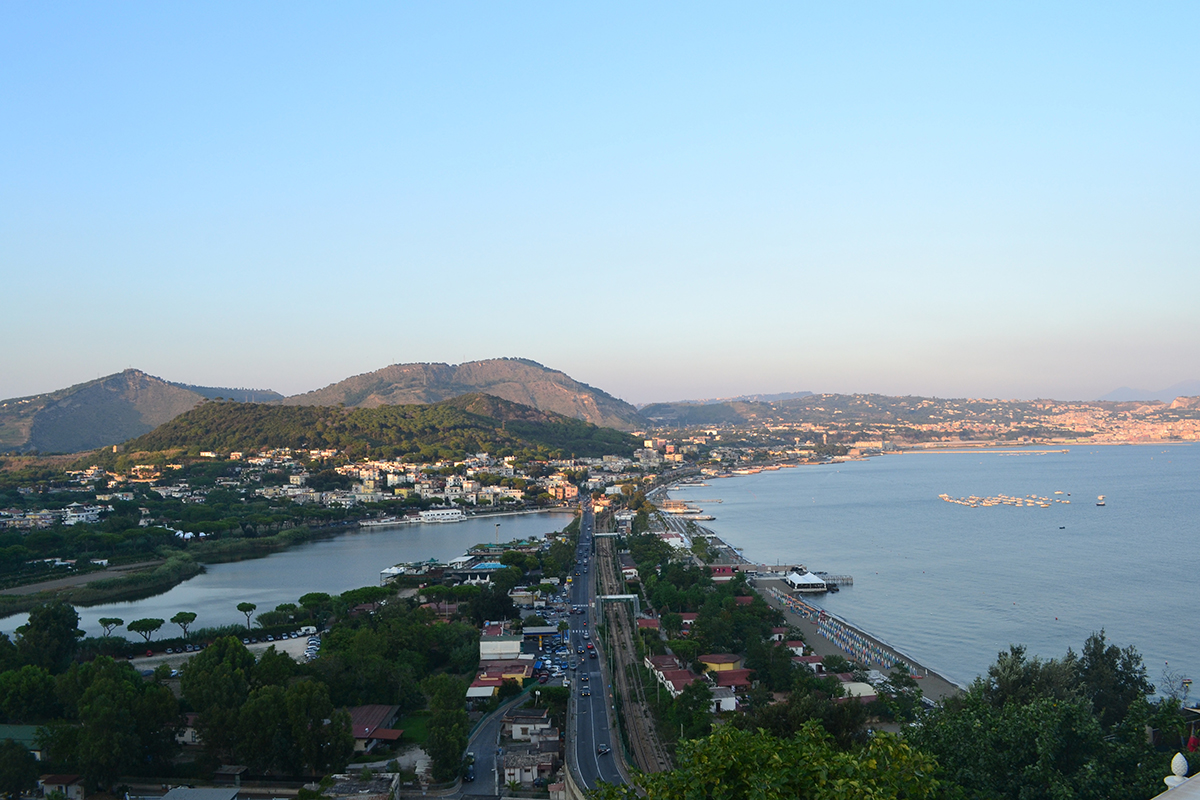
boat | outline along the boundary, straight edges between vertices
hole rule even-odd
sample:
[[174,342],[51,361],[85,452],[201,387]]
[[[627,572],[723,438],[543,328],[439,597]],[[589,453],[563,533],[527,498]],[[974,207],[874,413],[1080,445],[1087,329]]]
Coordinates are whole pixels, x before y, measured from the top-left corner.
[[1098,495],[1098,502],[1095,504],[1098,506],[1105,506],[1105,497],[1104,495],[1100,495],[1099,497]]

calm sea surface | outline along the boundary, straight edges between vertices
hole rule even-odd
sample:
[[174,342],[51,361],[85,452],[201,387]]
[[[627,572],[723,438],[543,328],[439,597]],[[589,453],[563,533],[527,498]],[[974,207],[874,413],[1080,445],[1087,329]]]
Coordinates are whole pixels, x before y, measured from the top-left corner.
[[[708,486],[672,490],[673,497],[694,502],[717,520],[703,523],[758,563],[803,563],[811,569],[854,575],[854,586],[815,601],[949,679],[965,684],[984,671],[1010,643],[1022,643],[1041,657],[1062,656],[1070,646],[1077,652],[1088,635],[1104,627],[1111,643],[1137,646],[1155,683],[1165,667],[1200,679],[1200,639],[1192,628],[1200,563],[1196,539],[1200,521],[1200,445],[1167,446],[1071,447],[1068,453],[1028,451],[896,454],[858,462],[797,468],[710,481]],[[940,501],[942,492],[954,497],[1034,494],[1071,500],[1051,507],[967,507]],[[1096,507],[1097,495],[1106,495],[1106,506]]]
[[[139,601],[78,608],[82,627],[90,636],[103,633],[97,621],[102,617],[118,617],[128,622],[142,618],[160,618],[168,621],[178,611],[193,611],[199,615],[193,628],[245,623],[245,617],[235,609],[240,602],[256,603],[259,611],[271,610],[278,604],[295,601],[307,592],[339,593],[349,589],[379,584],[380,571],[397,563],[434,559],[445,561],[463,554],[472,545],[495,541],[497,521],[501,542],[558,531],[571,521],[571,514],[541,513],[472,519],[454,523],[411,524],[390,528],[366,529],[307,544],[262,558],[208,566],[205,572],[163,594]],[[0,630],[11,635],[14,629],[25,623],[27,614],[0,619]],[[178,635],[179,629],[168,622],[160,633],[166,636]]]

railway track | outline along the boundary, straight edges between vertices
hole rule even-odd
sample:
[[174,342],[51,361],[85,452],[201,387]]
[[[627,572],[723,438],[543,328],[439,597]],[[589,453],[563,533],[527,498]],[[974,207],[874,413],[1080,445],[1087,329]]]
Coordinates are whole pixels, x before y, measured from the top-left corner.
[[[628,667],[637,663],[637,651],[634,640],[636,628],[628,605],[609,603],[604,609],[613,661],[612,677],[615,690],[621,699],[621,712],[636,767],[645,772],[668,771],[673,764],[657,733],[655,723],[640,680],[631,679]],[[604,595],[623,594],[623,587],[618,576],[615,548],[612,539],[597,540],[596,550],[601,590]]]

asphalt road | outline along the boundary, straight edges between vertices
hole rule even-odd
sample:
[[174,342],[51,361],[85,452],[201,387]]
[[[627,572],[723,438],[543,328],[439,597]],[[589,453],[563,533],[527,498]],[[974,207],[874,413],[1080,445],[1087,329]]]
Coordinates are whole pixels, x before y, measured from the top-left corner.
[[[570,605],[587,607],[586,615],[571,615],[571,646],[573,651],[583,646],[585,654],[575,656],[583,661],[576,671],[571,672],[572,701],[570,705],[572,720],[571,736],[568,742],[568,764],[574,766],[580,787],[587,790],[595,788],[600,781],[618,784],[625,782],[616,762],[619,743],[610,727],[611,689],[605,682],[602,670],[602,653],[593,659],[587,649],[589,643],[599,649],[599,645],[591,636],[599,619],[599,609],[596,600],[596,576],[592,570],[594,517],[588,507],[582,515],[577,556],[578,577],[574,577],[570,593]],[[598,753],[598,748],[603,745],[615,751],[604,756]],[[591,696],[581,696],[585,686]]]

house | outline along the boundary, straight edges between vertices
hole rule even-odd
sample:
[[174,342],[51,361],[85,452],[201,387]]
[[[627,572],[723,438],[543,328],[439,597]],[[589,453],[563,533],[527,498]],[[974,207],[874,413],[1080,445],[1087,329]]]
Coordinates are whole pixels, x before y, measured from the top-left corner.
[[391,743],[400,739],[403,734],[403,730],[396,730],[391,727],[395,722],[400,710],[399,706],[374,704],[350,708],[351,730],[355,743],[355,753],[369,752],[379,741]]
[[709,568],[711,579],[716,583],[721,583],[731,581],[734,576],[734,568],[730,565],[710,565]]
[[717,686],[711,689],[712,697],[710,704],[710,712],[715,713],[726,711],[737,711],[738,703],[736,695],[731,687]]
[[697,661],[703,665],[708,672],[721,672],[741,669],[743,662],[742,656],[734,654],[709,654],[697,656]]
[[650,619],[640,618],[636,620],[638,630],[646,629],[655,630],[661,630],[660,620],[656,619]]
[[639,573],[635,562],[632,556],[628,553],[621,553],[619,556],[619,561],[624,581],[639,580]]
[[805,649],[806,647],[804,641],[800,640],[789,640],[784,643],[784,646],[791,650],[794,655],[799,656],[805,655]]
[[855,700],[866,705],[877,700],[877,693],[874,687],[867,683],[855,681],[843,681],[842,687],[846,692],[846,696],[841,698],[836,698],[833,702],[843,703]]
[[523,744],[511,745],[505,749],[503,757],[504,783],[516,782],[529,785],[539,778],[547,779],[557,771],[559,760],[557,743],[543,742],[538,744]]
[[162,796],[162,800],[235,800],[239,792],[239,787],[196,788],[184,787],[175,787]]
[[787,627],[774,627],[771,631],[770,641],[781,642],[786,638],[789,630]]
[[40,726],[30,725],[6,725],[0,725],[0,741],[11,740],[24,746],[38,761],[42,761],[42,751],[36,740],[36,733]]
[[677,669],[675,670],[668,670],[661,673],[661,679],[663,684],[673,698],[677,698],[689,684],[701,679],[696,674],[686,669]]
[[503,731],[505,735],[517,740],[530,741],[542,731],[551,729],[552,725],[547,707],[541,708],[523,708],[513,709],[506,713],[502,721]]
[[480,647],[480,660],[509,660],[518,658],[521,652],[523,636],[510,634],[502,623],[487,623],[482,630],[479,647]]
[[736,692],[741,692],[750,688],[752,684],[750,677],[752,670],[746,669],[731,669],[709,673],[708,677],[717,687],[727,687]]
[[60,792],[69,800],[84,800],[85,795],[83,782],[81,776],[73,774],[50,774],[39,777],[38,786],[44,797],[54,792]]
[[735,604],[739,606],[749,606],[753,604],[754,600],[754,596],[745,595],[734,597]]
[[794,656],[791,661],[795,664],[800,664],[805,666],[812,670],[816,675],[824,675],[825,671],[823,663],[823,656],[809,655],[807,656]]
[[196,724],[198,714],[194,713],[188,713],[184,715],[184,725],[178,729],[175,737],[177,744],[188,746],[197,746],[202,744]]

